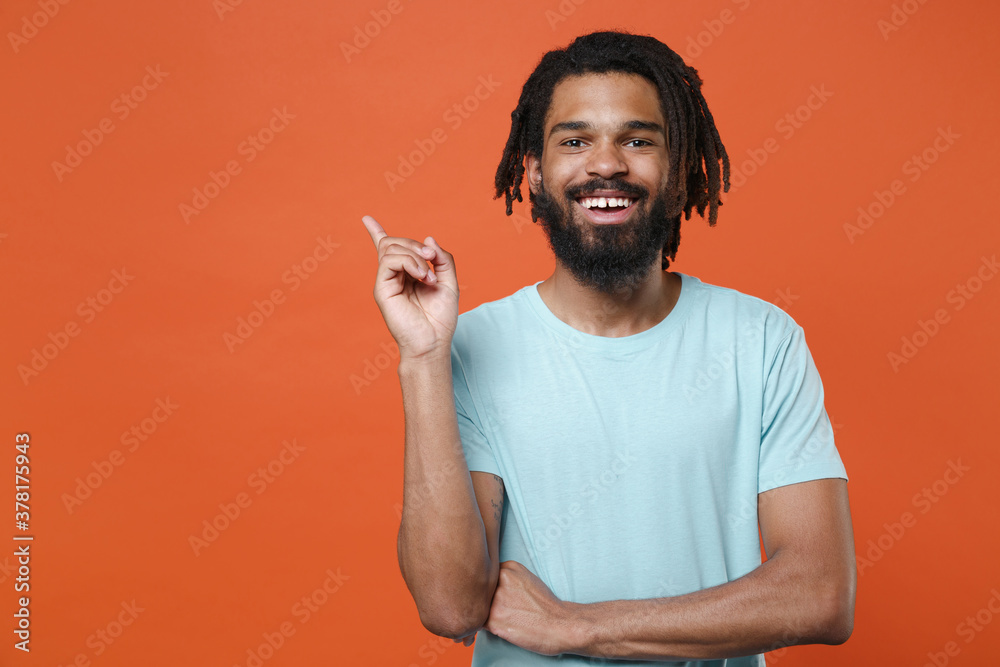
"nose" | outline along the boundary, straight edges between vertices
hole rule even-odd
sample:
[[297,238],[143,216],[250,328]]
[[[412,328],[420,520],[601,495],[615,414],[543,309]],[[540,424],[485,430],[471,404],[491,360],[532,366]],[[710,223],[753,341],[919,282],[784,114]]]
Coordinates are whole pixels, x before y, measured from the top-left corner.
[[614,141],[600,141],[595,144],[588,157],[586,166],[588,174],[599,176],[607,180],[628,174],[628,166],[624,159],[619,146]]

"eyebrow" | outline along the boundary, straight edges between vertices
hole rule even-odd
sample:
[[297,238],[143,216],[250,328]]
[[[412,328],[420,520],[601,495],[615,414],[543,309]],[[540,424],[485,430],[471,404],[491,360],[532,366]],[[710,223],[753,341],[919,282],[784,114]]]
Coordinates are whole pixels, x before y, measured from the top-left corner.
[[[657,132],[666,136],[666,134],[663,127],[657,123],[639,120],[631,120],[621,123],[618,127],[619,132],[630,130],[643,130]],[[595,128],[592,124],[586,121],[567,121],[555,124],[550,131],[550,136],[555,133],[561,131],[577,131],[594,130]]]

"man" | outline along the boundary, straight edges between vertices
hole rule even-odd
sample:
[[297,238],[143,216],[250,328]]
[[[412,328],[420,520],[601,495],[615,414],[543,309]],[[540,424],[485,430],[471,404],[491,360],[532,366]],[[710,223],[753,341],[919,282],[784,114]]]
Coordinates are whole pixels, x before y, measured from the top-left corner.
[[[542,222],[557,260],[552,276],[459,316],[455,259],[435,241],[389,237],[372,217],[363,219],[380,255],[374,297],[400,349],[399,373],[405,414],[404,499],[398,546],[399,565],[426,628],[439,635],[477,644],[472,665],[592,664],[608,657],[623,665],[692,659],[692,664],[765,665],[762,652],[793,644],[842,644],[852,633],[856,576],[846,477],[823,401],[823,389],[800,325],[768,302],[667,269],[679,245],[680,214],[709,209],[709,225],[716,222],[720,176],[728,191],[729,162],[693,69],[662,43],[652,38],[605,31],[577,38],[567,49],[546,53],[523,88],[495,183],[510,212],[526,175],[533,218]],[[768,560],[761,564],[761,536]]]

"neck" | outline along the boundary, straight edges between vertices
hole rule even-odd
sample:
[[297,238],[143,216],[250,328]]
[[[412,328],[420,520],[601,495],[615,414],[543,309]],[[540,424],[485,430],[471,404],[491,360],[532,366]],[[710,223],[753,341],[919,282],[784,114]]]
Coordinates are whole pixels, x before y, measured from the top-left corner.
[[665,318],[675,306],[681,290],[681,279],[679,275],[660,269],[658,257],[657,262],[637,288],[616,294],[607,294],[579,284],[568,270],[557,261],[555,270],[551,276],[538,285],[538,291],[544,303],[558,318],[580,331],[593,335],[608,337],[622,337],[636,334],[653,327]]

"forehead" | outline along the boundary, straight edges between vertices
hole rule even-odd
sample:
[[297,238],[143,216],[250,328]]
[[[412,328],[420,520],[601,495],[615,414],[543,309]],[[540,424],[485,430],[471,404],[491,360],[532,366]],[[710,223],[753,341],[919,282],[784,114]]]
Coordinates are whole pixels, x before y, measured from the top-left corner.
[[599,74],[591,73],[566,77],[555,86],[545,122],[546,136],[551,127],[557,123],[572,121],[587,121],[596,125],[618,126],[623,120],[643,120],[665,125],[659,94],[655,85],[643,76],[617,72]]

